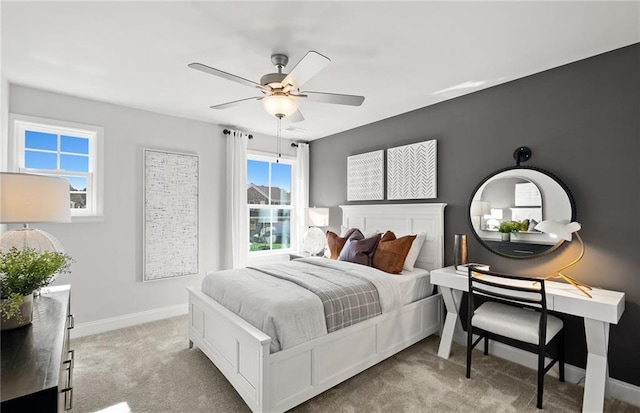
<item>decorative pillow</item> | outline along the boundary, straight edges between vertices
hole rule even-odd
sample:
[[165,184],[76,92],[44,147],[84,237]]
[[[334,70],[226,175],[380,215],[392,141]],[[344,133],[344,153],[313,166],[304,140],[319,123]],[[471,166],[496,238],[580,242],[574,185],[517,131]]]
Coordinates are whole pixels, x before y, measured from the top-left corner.
[[426,239],[426,232],[421,232],[423,233],[418,234],[414,240],[408,253],[404,263],[403,269],[407,270],[412,271],[414,270],[414,266],[419,254],[422,247]]
[[369,266],[371,266],[372,256],[380,240],[381,234],[376,234],[366,239],[358,229],[349,238],[349,239],[340,253],[338,260],[351,262]]
[[373,267],[386,272],[394,274],[399,274],[402,270],[407,255],[416,236],[417,235],[409,235],[397,238],[393,232],[387,231],[381,239],[373,256]]
[[355,231],[359,232],[356,228],[352,228],[347,231],[344,237],[339,236],[335,233],[331,231],[326,232],[327,242],[328,252],[329,250],[328,258],[334,259],[338,259],[339,255],[345,244],[349,238]]

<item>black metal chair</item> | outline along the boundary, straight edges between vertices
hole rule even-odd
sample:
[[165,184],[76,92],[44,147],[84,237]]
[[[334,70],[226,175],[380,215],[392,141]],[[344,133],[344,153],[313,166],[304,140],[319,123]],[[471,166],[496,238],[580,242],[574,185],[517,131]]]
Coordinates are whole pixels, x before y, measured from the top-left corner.
[[[470,379],[472,350],[484,338],[484,354],[488,355],[489,339],[497,341],[533,352],[538,354],[537,401],[537,408],[542,409],[542,401],[544,376],[555,363],[559,361],[559,380],[564,382],[564,333],[562,320],[552,315],[547,314],[545,283],[543,279],[516,276],[481,270],[476,270],[472,266],[469,270],[468,283],[467,346],[467,358],[466,377]],[[558,347],[556,355],[552,357],[550,362],[545,367],[545,359],[554,343]],[[474,302],[480,295],[488,299],[475,309]],[[479,335],[474,343],[473,332]]]

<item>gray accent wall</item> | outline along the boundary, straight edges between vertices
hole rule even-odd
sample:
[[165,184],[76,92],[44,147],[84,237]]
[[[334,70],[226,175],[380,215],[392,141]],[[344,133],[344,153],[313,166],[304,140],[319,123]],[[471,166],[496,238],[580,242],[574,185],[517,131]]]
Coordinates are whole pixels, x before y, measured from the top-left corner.
[[[468,214],[469,200],[476,185],[486,176],[499,169],[515,165],[512,153],[519,146],[529,146],[534,154],[525,165],[547,169],[565,182],[574,195],[577,207],[577,221],[582,224],[581,234],[586,244],[585,258],[566,273],[595,287],[626,292],[626,309],[618,325],[612,325],[610,332],[609,365],[611,377],[635,385],[640,385],[640,360],[637,356],[640,332],[640,160],[640,43],[417,110],[312,142],[310,148],[310,205],[331,207],[330,226],[338,230],[341,219],[340,204],[358,204],[364,202],[347,202],[346,174],[347,156],[433,139],[438,139],[438,198],[412,202],[443,202],[448,204],[445,210],[445,264],[453,264],[453,238],[456,233],[468,234],[469,260],[490,264],[494,270],[531,275],[545,274],[573,259],[580,252],[577,243],[566,244],[548,256],[524,260],[507,259],[494,254],[483,248],[472,235]],[[564,317],[567,328],[567,363],[584,368],[586,363],[586,348],[582,319]],[[359,110],[367,110],[366,102]],[[398,201],[378,201],[383,204]]]

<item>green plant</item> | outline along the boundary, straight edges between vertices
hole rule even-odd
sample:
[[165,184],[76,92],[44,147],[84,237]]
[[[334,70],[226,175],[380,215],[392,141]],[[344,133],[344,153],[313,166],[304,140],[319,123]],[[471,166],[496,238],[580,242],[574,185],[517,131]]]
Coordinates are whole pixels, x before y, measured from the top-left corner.
[[0,251],[0,297],[3,301],[0,310],[3,319],[19,316],[19,309],[23,302],[23,297],[37,290],[50,284],[56,274],[68,273],[73,260],[70,256],[64,253],[47,251],[39,252],[32,248],[26,247],[22,249],[13,247],[8,251]]
[[515,233],[521,230],[522,228],[522,223],[518,221],[503,221],[505,222],[501,222],[499,226],[498,231],[502,233]]

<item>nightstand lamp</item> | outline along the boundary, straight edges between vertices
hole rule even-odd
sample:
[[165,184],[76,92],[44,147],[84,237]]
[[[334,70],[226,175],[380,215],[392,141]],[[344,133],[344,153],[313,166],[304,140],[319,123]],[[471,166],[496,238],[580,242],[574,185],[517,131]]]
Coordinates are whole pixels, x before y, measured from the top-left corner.
[[59,252],[64,252],[62,245],[55,237],[44,231],[29,227],[28,223],[35,223],[70,222],[70,200],[69,183],[66,179],[41,175],[1,172],[0,177],[0,224],[24,224],[23,228],[8,231],[0,235],[0,248],[6,252],[14,246],[20,249],[27,247],[33,248],[38,252],[46,251]]
[[318,254],[324,251],[326,241],[326,237],[322,229],[317,227],[325,227],[329,225],[329,208],[306,208],[307,220],[309,226],[305,231],[303,238],[303,250],[313,256]]
[[542,278],[547,279],[557,277],[561,277],[591,299],[592,297],[584,288],[592,291],[592,287],[578,281],[562,273],[566,269],[580,261],[584,255],[585,249],[584,243],[578,232],[581,228],[580,224],[576,222],[572,222],[567,224],[551,220],[545,220],[536,225],[535,229],[549,235],[554,238],[560,238],[568,241],[572,241],[572,234],[575,234],[581,246],[581,252],[577,258],[548,275]]

